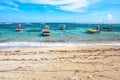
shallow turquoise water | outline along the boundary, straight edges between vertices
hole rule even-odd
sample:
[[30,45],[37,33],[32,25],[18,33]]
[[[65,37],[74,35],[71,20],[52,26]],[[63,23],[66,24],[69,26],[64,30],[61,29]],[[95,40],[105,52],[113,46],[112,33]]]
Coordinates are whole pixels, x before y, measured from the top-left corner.
[[[44,25],[40,23],[21,23],[24,30],[20,32],[16,32],[15,30],[18,24],[19,23],[8,23],[10,24],[1,23],[0,26],[0,42],[73,42],[90,41],[119,41],[120,39],[120,24],[113,24],[114,29],[115,30],[111,32],[103,31],[99,32],[101,33],[90,34],[86,32],[87,27],[88,29],[88,24],[71,23],[64,23],[66,26],[66,30],[59,30],[60,23],[45,23],[50,26],[50,30],[51,34],[50,36],[46,36],[46,37],[41,36],[41,31]],[[101,24],[93,24],[89,25],[89,27],[94,28],[97,26],[95,25],[103,25]],[[104,24],[104,26],[109,26],[109,24]]]

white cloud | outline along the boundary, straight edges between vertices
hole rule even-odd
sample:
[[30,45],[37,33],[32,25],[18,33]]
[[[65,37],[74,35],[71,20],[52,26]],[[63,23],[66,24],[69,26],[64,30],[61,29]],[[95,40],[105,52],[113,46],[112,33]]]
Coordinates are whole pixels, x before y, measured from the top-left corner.
[[6,5],[2,5],[0,6],[0,10],[10,10],[18,12],[20,11],[18,8],[18,4],[14,3],[15,0],[0,0],[0,3],[3,4],[8,4]]
[[89,5],[88,4],[86,0],[82,0],[80,1],[75,1],[74,3],[66,5],[60,6],[60,9],[63,10],[76,12],[83,12],[83,9],[81,9],[85,7]]
[[89,4],[93,4],[100,1],[101,0],[0,0],[0,2],[10,5],[14,6],[14,8],[17,8],[19,5],[14,2],[17,1],[22,3],[26,3],[39,4],[45,4],[53,6],[57,9],[66,11],[77,12],[84,12],[85,8],[89,6],[91,5]]
[[88,7],[90,4],[100,1],[101,0],[18,0],[23,3],[27,3],[40,4],[46,4],[55,6],[56,8],[62,10],[66,11],[79,12],[84,12],[84,8]]
[[17,8],[5,6],[0,6],[0,10],[3,10],[1,11],[6,10],[10,10],[18,12],[21,11]]
[[16,8],[8,8],[8,9],[18,12],[20,12],[20,10]]
[[70,4],[79,0],[19,0],[20,2],[29,3],[44,4],[55,5],[57,5]]
[[15,1],[13,0],[0,0],[0,3],[3,3],[11,6],[18,7],[18,5],[12,1]]
[[113,16],[110,14],[107,15],[108,20],[113,20]]
[[15,7],[19,7],[18,6],[16,3],[10,1],[6,2],[6,3]]

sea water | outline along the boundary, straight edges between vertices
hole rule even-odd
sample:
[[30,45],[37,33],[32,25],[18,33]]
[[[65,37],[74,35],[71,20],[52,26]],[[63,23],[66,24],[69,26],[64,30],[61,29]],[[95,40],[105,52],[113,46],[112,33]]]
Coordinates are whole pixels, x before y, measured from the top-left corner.
[[[97,25],[102,26],[108,27],[111,25],[109,24],[89,24],[73,23],[45,23],[47,24],[39,23],[21,23],[23,30],[23,31],[18,32],[17,33],[16,28],[18,24],[19,23],[0,23],[0,46],[8,46],[6,45],[13,46],[31,46],[36,46],[34,45],[41,46],[54,46],[58,45],[59,46],[63,45],[63,46],[68,44],[71,45],[84,45],[100,43],[102,44],[105,43],[111,44],[109,43],[118,43],[119,45],[120,39],[120,24],[112,24],[114,29],[113,31],[101,31],[98,33],[92,33],[92,34],[87,32],[86,29],[89,28],[96,28]],[[50,36],[42,36],[42,32],[41,32],[44,26],[44,25],[48,25],[50,30]],[[64,30],[59,30],[59,28],[60,24],[64,24],[66,25],[66,29]]]

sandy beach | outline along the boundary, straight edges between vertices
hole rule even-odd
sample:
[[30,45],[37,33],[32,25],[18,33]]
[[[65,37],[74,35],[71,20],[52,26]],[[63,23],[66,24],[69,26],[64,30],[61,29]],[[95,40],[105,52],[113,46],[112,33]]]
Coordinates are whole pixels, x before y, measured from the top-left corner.
[[0,80],[120,80],[120,46],[75,46],[73,47],[56,47],[36,48],[18,48],[6,49],[0,50]]

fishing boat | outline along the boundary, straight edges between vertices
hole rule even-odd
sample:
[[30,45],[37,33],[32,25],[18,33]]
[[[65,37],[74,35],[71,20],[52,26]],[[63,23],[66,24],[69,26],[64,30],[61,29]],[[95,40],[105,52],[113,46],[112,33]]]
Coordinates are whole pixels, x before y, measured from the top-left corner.
[[99,32],[99,31],[95,29],[90,28],[86,30],[88,31],[86,32],[93,33]]
[[104,31],[113,31],[113,26],[111,24],[110,27],[102,27],[101,30]]
[[101,30],[104,31],[113,31],[113,28],[112,23],[109,27],[105,27],[104,25],[104,22],[102,18],[102,25]]
[[113,29],[111,28],[102,27],[102,31],[113,31]]
[[65,30],[66,29],[66,25],[62,24],[61,24],[59,28],[61,30]]
[[49,26],[45,25],[42,30],[42,36],[50,36]]
[[88,24],[88,28],[85,30],[89,33],[96,33],[100,31],[99,28],[99,26],[97,24],[96,29],[91,28],[90,25],[91,24]]
[[16,31],[22,31],[23,30],[21,24],[18,24],[17,29],[16,27]]

